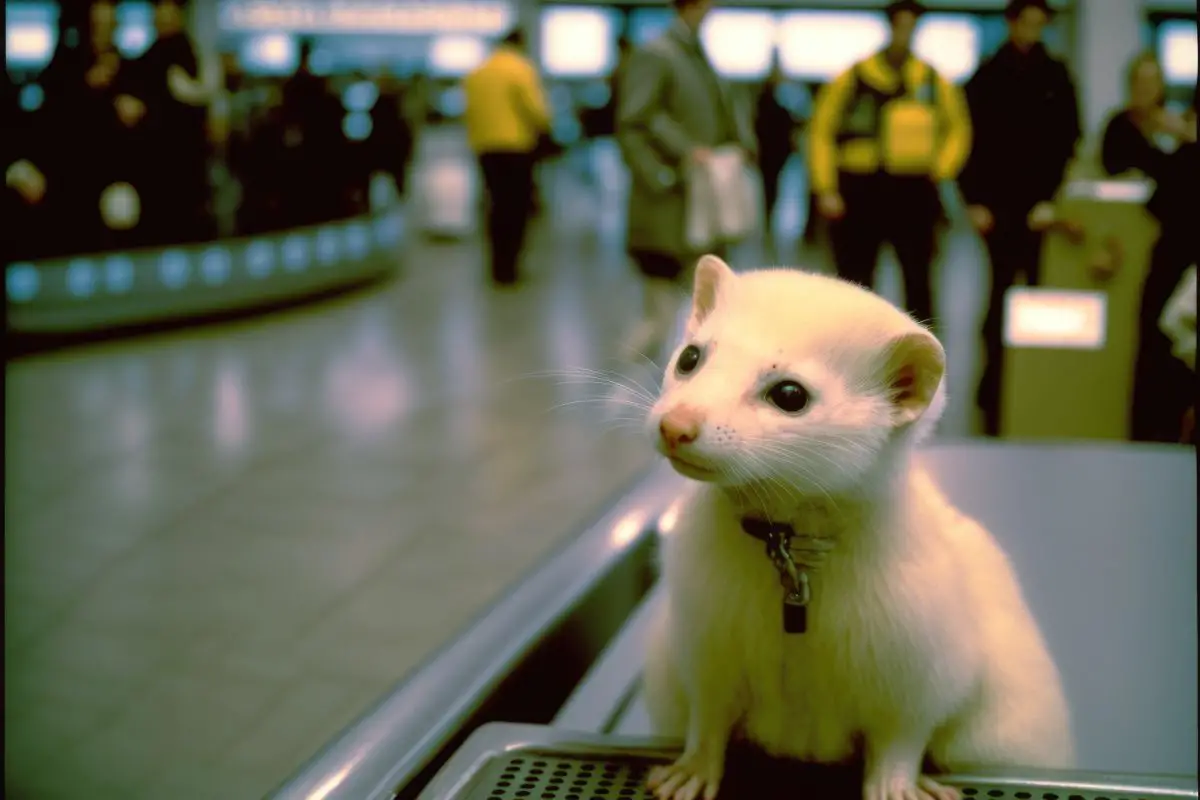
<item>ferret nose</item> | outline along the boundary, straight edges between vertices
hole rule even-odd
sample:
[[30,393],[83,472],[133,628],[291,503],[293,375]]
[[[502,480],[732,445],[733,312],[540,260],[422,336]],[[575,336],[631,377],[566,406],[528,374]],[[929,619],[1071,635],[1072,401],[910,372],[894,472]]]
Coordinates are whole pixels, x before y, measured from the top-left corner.
[[704,416],[698,411],[689,407],[678,407],[664,414],[660,422],[660,433],[665,443],[672,448],[692,443],[699,437]]

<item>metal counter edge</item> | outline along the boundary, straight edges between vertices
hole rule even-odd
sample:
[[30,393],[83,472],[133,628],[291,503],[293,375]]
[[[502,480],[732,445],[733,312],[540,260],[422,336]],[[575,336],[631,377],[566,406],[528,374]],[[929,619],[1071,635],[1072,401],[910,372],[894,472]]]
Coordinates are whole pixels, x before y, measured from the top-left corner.
[[281,786],[266,796],[272,800],[381,800],[416,775],[454,734],[551,625],[647,535],[653,535],[657,518],[683,490],[686,483],[664,464],[645,472],[616,504],[482,616],[313,757]]

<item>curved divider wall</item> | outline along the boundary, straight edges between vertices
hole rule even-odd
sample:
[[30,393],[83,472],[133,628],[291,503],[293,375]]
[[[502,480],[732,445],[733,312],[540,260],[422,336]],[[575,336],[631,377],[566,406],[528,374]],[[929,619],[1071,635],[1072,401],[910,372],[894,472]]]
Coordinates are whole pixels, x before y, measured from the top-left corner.
[[247,310],[294,300],[383,277],[399,267],[400,248],[405,232],[403,213],[397,210],[377,215],[358,217],[252,237],[7,264],[6,273],[6,309],[10,333],[36,335],[71,334],[159,323]]

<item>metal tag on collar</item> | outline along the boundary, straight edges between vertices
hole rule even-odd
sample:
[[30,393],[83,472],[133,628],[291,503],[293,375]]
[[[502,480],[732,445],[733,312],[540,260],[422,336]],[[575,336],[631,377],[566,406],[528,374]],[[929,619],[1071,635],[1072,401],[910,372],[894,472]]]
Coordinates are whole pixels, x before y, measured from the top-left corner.
[[767,554],[780,574],[781,582],[785,591],[782,611],[784,631],[789,634],[801,634],[807,632],[807,607],[811,597],[811,593],[807,572],[798,567],[793,558],[790,545],[793,533],[785,528],[773,527],[767,538]]

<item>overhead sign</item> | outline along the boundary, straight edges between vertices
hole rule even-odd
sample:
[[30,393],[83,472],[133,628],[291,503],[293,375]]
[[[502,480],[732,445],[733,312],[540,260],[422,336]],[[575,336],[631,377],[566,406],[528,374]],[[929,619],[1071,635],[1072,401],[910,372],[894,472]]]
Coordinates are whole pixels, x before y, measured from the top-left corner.
[[503,0],[223,0],[220,9],[220,27],[227,32],[256,31],[281,31],[310,34],[329,33],[418,34],[471,33],[478,35],[496,35],[507,31],[512,13],[511,2]]

